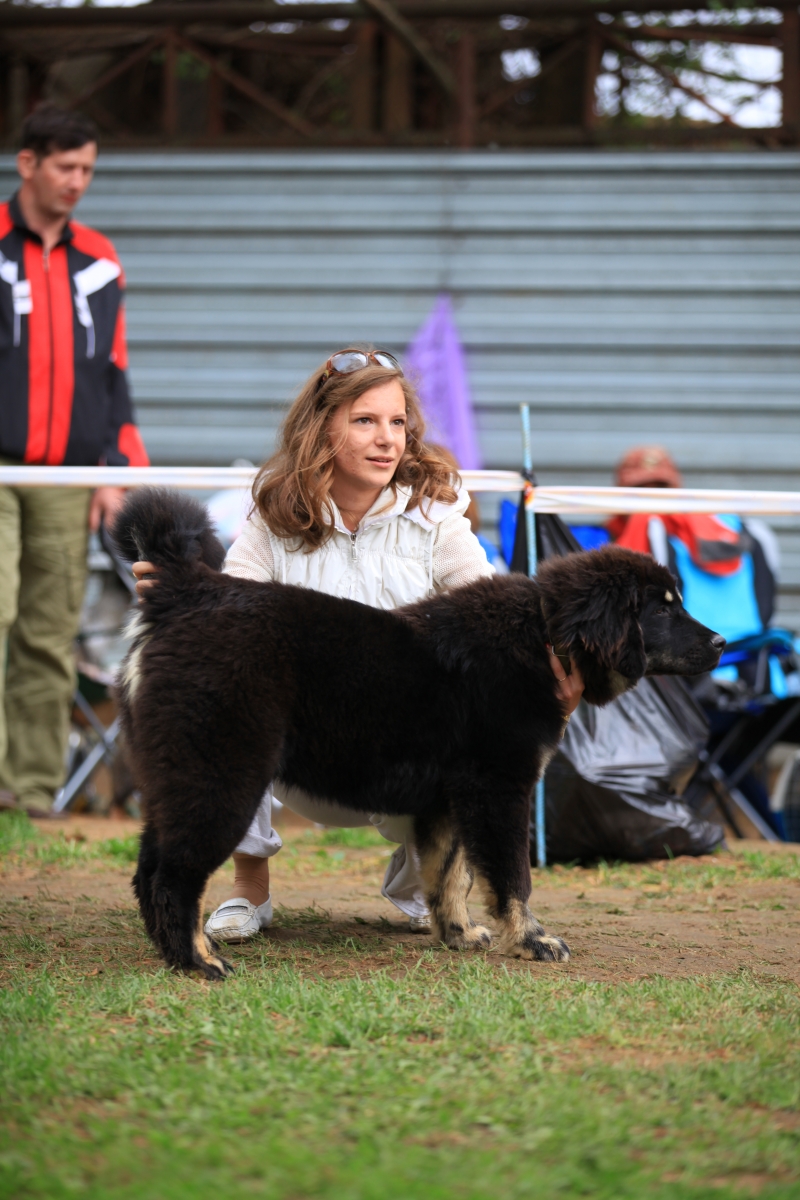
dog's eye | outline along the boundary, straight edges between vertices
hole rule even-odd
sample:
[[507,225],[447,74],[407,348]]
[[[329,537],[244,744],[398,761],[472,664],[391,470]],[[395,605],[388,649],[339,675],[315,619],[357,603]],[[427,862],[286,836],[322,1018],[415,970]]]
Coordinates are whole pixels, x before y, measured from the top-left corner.
[[669,615],[670,610],[665,606],[663,605],[656,610],[655,615],[659,616],[664,615]]

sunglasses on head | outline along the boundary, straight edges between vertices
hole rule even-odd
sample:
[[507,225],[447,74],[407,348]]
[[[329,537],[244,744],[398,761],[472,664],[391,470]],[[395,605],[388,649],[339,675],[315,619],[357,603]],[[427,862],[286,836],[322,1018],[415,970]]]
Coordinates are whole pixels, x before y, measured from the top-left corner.
[[402,375],[402,369],[397,359],[387,352],[381,351],[370,352],[357,350],[344,350],[331,356],[327,362],[320,378],[321,385],[334,373],[346,375],[353,373],[372,364],[388,369],[397,371]]

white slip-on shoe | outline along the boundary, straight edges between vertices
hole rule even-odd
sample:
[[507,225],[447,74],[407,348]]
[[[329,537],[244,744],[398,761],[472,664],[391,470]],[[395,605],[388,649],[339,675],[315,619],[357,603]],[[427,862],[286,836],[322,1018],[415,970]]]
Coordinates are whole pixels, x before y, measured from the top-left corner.
[[423,916],[411,916],[409,919],[409,932],[426,934],[431,932],[432,926],[430,915],[427,914]]
[[210,916],[204,928],[205,932],[219,941],[231,943],[246,941],[254,937],[263,929],[271,925],[273,914],[271,898],[259,906],[255,906],[246,899],[241,897],[228,900],[218,907]]

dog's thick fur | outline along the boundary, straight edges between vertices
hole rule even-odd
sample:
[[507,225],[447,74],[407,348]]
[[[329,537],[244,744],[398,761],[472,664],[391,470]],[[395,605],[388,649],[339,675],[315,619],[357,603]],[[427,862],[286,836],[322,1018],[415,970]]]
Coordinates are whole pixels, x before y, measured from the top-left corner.
[[604,705],[647,673],[696,674],[716,666],[723,641],[684,612],[672,575],[648,557],[615,548],[545,562],[535,580],[519,575],[495,576],[391,613],[290,585],[239,580],[219,573],[223,554],[201,505],[168,492],[143,489],[131,494],[117,523],[116,540],[126,558],[149,560],[159,568],[158,583],[147,591],[123,675],[122,712],[137,781],[143,795],[145,822],[134,887],[148,933],[169,964],[219,978],[231,969],[202,929],[204,893],[209,876],[227,859],[245,834],[267,786],[275,779],[353,809],[412,815],[428,901],[439,937],[451,948],[486,947],[491,935],[468,917],[467,896],[476,879],[501,930],[500,952],[525,958],[564,961],[570,953],[561,938],[548,936],[527,906],[531,887],[528,844],[529,808],[533,786],[556,748],[565,726],[546,644],[571,655],[583,674],[588,702]]

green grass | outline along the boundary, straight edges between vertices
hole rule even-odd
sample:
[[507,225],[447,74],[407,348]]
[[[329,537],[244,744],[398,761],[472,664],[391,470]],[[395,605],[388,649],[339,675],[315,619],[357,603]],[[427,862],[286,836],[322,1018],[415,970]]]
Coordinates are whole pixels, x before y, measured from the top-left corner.
[[[543,876],[551,884],[565,883],[571,886],[579,876],[592,886],[660,888],[665,894],[702,891],[736,883],[785,879],[800,880],[800,853],[747,850],[733,854],[721,852],[697,860],[686,858],[641,864],[599,862],[597,866],[583,869],[559,864],[547,869]],[[128,864],[135,862],[138,852],[138,836],[132,835],[93,842],[81,841],[59,832],[46,834],[21,814],[10,813],[0,816],[0,866],[39,865],[68,866],[92,861]],[[393,847],[373,828],[368,826],[342,829],[305,830],[300,836],[286,842],[281,857],[281,869],[317,873],[357,866],[359,860],[351,852],[373,851],[378,857],[389,857]]]
[[67,866],[91,861],[114,862],[127,865],[136,861],[138,855],[139,839],[137,835],[130,835],[93,842],[79,839],[59,831],[54,834],[46,835],[23,814],[11,812],[0,815],[0,864],[10,868],[21,865],[56,865]]
[[315,839],[323,846],[339,846],[360,849],[389,848],[390,844],[371,826],[347,828],[331,828],[312,832],[308,830],[304,836],[310,840]]
[[514,1197],[729,1197],[756,1179],[760,1196],[795,1198],[800,1188],[800,1061],[797,988],[743,974],[703,980],[648,979],[622,985],[584,983],[549,971],[509,972],[493,962],[457,959],[428,950],[390,971],[332,981],[305,975],[290,960],[276,966],[270,955],[223,987],[212,987],[157,971],[82,978],[71,967],[20,973],[0,998],[3,1129],[0,1135],[0,1194],[4,1197],[69,1197],[192,1200],[261,1196],[269,1200],[388,1200]]
[[[729,1200],[756,1194],[770,1200],[797,1200],[800,1191],[800,994],[795,983],[746,971],[676,979],[654,976],[623,982],[590,982],[554,967],[505,965],[499,957],[461,957],[355,920],[350,929],[331,929],[324,906],[277,910],[275,935],[236,952],[237,975],[216,987],[159,969],[132,908],[109,908],[85,895],[55,902],[44,886],[35,898],[9,898],[6,912],[36,905],[25,932],[0,934],[0,1199],[5,1200],[240,1200],[541,1200],[588,1197],[598,1200]],[[551,869],[549,885],[629,888],[654,900],[749,881],[800,880],[798,855],[751,852],[654,864]],[[65,869],[86,861],[129,876],[136,837],[76,843],[8,814],[0,819],[0,854],[11,867]],[[289,843],[300,869],[339,870],[387,847],[374,830],[311,831]]]
[[[137,860],[139,842],[138,835],[132,835],[89,842],[58,830],[45,834],[22,813],[5,813],[0,820],[0,863],[7,867],[25,865],[56,865],[66,867],[93,861],[129,864]],[[307,872],[316,873],[353,865],[353,860],[346,852],[371,850],[384,857],[391,853],[392,847],[371,827],[346,829],[307,830],[298,838],[286,843],[281,865],[290,870],[301,868]]]
[[[632,887],[657,888],[669,893],[696,892],[738,883],[777,880],[800,880],[800,853],[788,851],[775,852],[746,849],[730,853],[722,850],[696,860],[685,856],[674,860],[653,861],[641,864],[631,863],[609,863],[602,861],[595,867],[587,868],[582,872],[591,885],[611,886],[627,889]],[[548,870],[551,882],[561,882],[573,885],[576,879],[576,867],[556,865]]]

